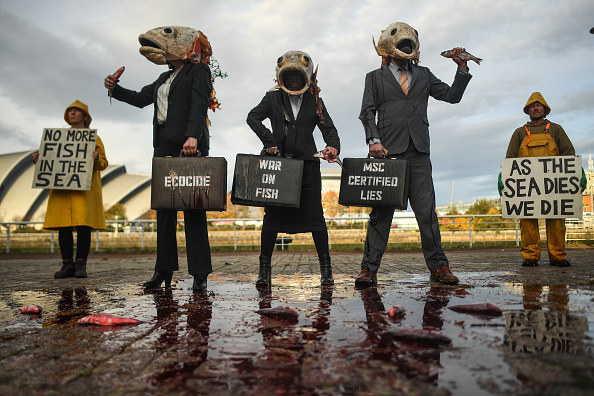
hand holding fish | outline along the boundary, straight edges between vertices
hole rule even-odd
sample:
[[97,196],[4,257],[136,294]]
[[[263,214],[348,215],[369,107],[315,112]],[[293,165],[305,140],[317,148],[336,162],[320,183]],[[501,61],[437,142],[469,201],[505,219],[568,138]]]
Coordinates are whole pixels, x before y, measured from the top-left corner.
[[334,162],[338,154],[338,150],[336,148],[329,146],[327,146],[322,152],[324,156],[323,158],[329,162]]
[[467,67],[466,63],[469,59],[480,65],[480,63],[483,59],[474,56],[466,51],[465,48],[457,47],[451,50],[441,52],[441,56],[453,59],[458,65],[460,69],[460,65],[463,63],[466,69]]

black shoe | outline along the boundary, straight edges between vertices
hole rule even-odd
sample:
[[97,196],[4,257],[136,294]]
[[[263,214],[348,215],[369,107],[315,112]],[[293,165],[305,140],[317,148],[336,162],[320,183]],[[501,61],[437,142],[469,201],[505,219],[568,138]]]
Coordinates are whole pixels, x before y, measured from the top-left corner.
[[144,283],[144,288],[156,288],[160,287],[164,280],[165,282],[165,287],[170,289],[173,271],[155,271],[153,277],[148,281]]
[[539,265],[537,260],[525,259],[527,260],[523,260],[522,265],[524,267],[536,267]]
[[568,260],[559,260],[557,261],[550,261],[550,265],[552,266],[563,267],[570,267],[571,265],[570,261]]
[[271,284],[271,256],[259,255],[259,272],[258,277],[256,281],[256,289],[265,289],[270,288]]
[[320,281],[322,286],[330,286],[334,284],[334,281],[332,273],[331,260],[329,255],[323,255],[319,257],[320,269],[321,277]]
[[355,288],[359,289],[366,288],[377,285],[377,279],[376,274],[365,268],[363,268],[358,276],[355,281]]
[[81,258],[77,258],[75,262],[75,271],[74,276],[77,278],[87,278],[86,265],[86,260]]
[[67,259],[63,261],[61,269],[54,274],[54,278],[63,278],[74,277],[75,275],[75,264],[73,260],[71,259]]
[[194,278],[192,290],[196,292],[201,291],[206,291],[207,289],[207,275],[195,275]]

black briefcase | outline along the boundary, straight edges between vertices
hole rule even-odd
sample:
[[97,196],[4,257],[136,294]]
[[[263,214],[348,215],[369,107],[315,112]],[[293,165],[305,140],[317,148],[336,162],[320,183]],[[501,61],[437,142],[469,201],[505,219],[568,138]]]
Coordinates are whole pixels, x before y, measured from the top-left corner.
[[226,191],[227,163],[225,158],[203,157],[154,157],[152,165],[151,201],[151,209],[161,209],[222,211],[226,210]]
[[371,207],[380,206],[387,206],[399,209],[406,209],[408,200],[408,165],[406,160],[362,158],[344,158],[343,164],[339,197],[339,204],[346,206]]
[[232,204],[251,206],[279,206],[299,208],[304,164],[302,160],[292,159],[276,156],[266,156],[243,154],[237,154],[236,158],[231,199]]

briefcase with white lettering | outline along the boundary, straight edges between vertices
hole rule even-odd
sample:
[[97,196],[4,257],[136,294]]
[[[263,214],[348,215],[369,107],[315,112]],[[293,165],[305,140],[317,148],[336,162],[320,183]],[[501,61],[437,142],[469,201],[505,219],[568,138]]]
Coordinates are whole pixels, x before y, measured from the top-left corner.
[[154,157],[152,167],[151,202],[151,209],[162,209],[222,211],[226,210],[226,189],[227,163],[225,158],[203,157]]
[[399,209],[406,209],[408,198],[408,165],[406,160],[390,159],[358,158],[344,158],[343,163],[339,199],[339,204],[346,206],[371,207],[380,206],[387,206]]
[[304,164],[302,160],[285,158],[277,156],[262,156],[243,154],[237,154],[236,158],[231,200],[233,204],[249,206],[281,206],[298,208],[300,204],[301,188]]

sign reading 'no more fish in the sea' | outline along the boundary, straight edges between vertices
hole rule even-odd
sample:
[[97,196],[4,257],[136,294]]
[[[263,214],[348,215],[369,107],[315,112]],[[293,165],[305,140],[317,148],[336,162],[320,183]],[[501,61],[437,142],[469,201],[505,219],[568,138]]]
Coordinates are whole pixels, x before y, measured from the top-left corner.
[[502,217],[507,218],[582,218],[582,200],[580,182],[582,171],[581,156],[549,156],[540,157],[509,158],[502,161],[502,180],[504,187],[502,191]]
[[406,209],[408,200],[407,167],[407,161],[394,159],[352,158],[345,158],[343,162],[339,200],[340,204],[346,206],[372,207],[377,206],[386,206],[401,209]]
[[285,158],[274,156],[260,156],[244,154],[238,154],[236,158],[231,200],[233,204],[249,206],[281,206],[298,208],[300,204],[301,188],[303,173],[303,160]]
[[93,153],[95,149],[97,133],[95,129],[88,129],[44,128],[39,153],[39,158],[35,165],[35,170],[32,187],[46,189],[81,190],[90,190],[92,179],[93,163],[94,165]]

